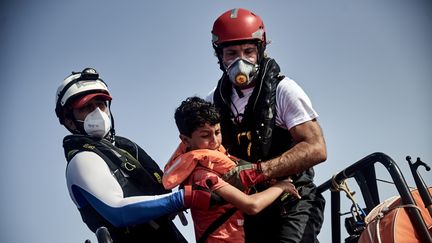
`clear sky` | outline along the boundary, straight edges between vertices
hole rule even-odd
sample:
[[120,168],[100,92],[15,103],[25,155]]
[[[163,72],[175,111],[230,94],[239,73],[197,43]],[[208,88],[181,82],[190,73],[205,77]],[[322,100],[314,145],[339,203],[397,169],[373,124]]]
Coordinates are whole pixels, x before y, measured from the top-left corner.
[[[397,162],[409,184],[414,185],[405,160],[405,156],[418,157],[432,166],[432,94],[432,7],[428,0],[369,0],[355,1],[337,0],[315,1],[286,0],[272,1],[207,1],[193,0],[171,1],[101,1],[16,0],[0,2],[0,105],[2,113],[1,127],[0,213],[1,217],[0,242],[17,243],[27,242],[40,243],[52,242],[73,243],[83,242],[88,238],[95,242],[95,238],[83,223],[67,192],[65,180],[65,161],[62,148],[62,139],[68,132],[59,124],[54,112],[56,90],[61,81],[73,71],[79,71],[88,66],[96,68],[107,83],[114,98],[112,107],[117,133],[134,139],[163,167],[179,141],[173,117],[174,110],[184,98],[194,95],[205,96],[214,86],[221,74],[211,46],[211,30],[214,20],[229,8],[242,7],[252,10],[263,18],[270,43],[266,52],[281,65],[282,73],[297,81],[306,91],[320,115],[319,120],[324,131],[328,149],[328,161],[316,167],[316,184],[321,184],[339,171],[369,154],[378,151],[386,153]],[[328,202],[324,227],[319,237],[322,242],[330,242],[330,219]],[[178,226],[186,237],[193,243],[193,231],[191,221],[188,227]],[[389,197],[393,187],[384,185],[380,192]],[[430,173],[420,169],[426,183],[432,184]],[[378,178],[390,178],[384,169],[378,169]]]

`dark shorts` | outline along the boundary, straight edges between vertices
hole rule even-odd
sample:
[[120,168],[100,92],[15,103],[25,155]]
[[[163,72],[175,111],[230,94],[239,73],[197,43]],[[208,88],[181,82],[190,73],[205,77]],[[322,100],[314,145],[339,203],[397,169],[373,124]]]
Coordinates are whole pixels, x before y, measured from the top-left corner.
[[317,237],[322,226],[325,201],[321,194],[317,194],[315,185],[312,183],[298,188],[300,194],[302,198],[299,200],[289,197],[282,203],[278,200],[258,214],[253,216],[245,215],[245,227],[246,243],[281,242],[298,242],[311,243],[318,242]]

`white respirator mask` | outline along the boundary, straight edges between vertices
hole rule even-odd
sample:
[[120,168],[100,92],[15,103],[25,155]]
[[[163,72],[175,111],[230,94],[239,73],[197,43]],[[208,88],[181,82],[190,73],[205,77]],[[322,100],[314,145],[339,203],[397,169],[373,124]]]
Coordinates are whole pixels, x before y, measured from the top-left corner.
[[87,115],[84,121],[84,129],[86,133],[90,136],[94,137],[101,138],[105,137],[107,135],[111,128],[111,120],[108,114],[102,111],[98,108],[96,108],[96,109]]

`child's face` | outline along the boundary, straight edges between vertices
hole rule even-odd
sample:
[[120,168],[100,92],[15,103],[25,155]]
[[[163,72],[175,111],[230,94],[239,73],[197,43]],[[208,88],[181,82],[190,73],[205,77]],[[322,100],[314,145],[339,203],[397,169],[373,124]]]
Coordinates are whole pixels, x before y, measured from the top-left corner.
[[198,128],[192,133],[191,137],[183,136],[185,135],[180,135],[180,137],[184,143],[185,143],[189,150],[202,149],[208,149],[215,150],[219,148],[221,144],[222,140],[220,125],[221,124],[212,125],[206,124]]

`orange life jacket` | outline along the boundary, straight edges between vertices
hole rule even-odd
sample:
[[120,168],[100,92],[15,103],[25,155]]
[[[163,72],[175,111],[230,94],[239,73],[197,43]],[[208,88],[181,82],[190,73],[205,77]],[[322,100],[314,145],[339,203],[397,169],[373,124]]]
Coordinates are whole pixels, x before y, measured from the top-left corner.
[[164,168],[164,174],[162,180],[163,184],[166,189],[171,189],[181,184],[184,180],[188,178],[189,176],[198,165],[211,170],[221,175],[227,172],[236,166],[236,162],[234,161],[234,157],[230,157],[226,152],[225,148],[221,145],[218,150],[200,149],[189,151],[188,152],[185,143],[180,143],[180,144],[167,163]]
[[[413,243],[420,242],[420,239],[411,222],[405,208],[410,206],[415,207],[415,205],[401,205],[401,197],[394,197],[384,201],[372,210],[365,219],[367,226],[365,230],[362,233],[358,242],[359,243],[381,242],[384,243]],[[432,235],[432,220],[419,194],[418,190],[413,190],[411,193],[416,204],[419,209],[429,231]],[[432,187],[430,187],[428,192],[432,192]]]

